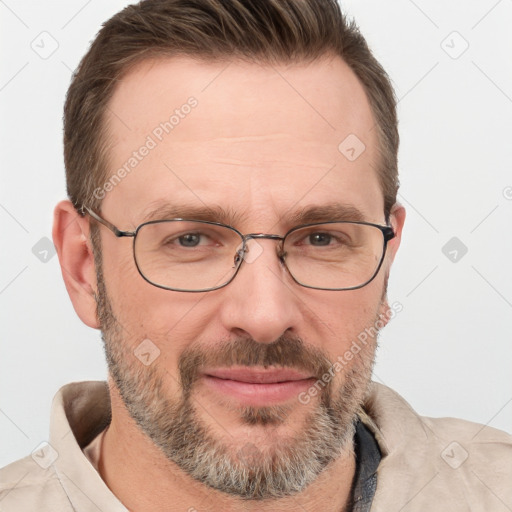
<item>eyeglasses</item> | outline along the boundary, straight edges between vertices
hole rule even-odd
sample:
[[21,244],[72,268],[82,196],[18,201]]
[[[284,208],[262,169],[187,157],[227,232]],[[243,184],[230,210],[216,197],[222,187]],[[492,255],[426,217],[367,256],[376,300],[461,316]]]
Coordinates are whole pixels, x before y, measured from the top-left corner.
[[358,289],[370,283],[379,271],[385,256],[387,242],[395,237],[392,227],[363,222],[333,221],[295,226],[283,236],[272,234],[254,233],[244,235],[233,227],[221,223],[186,219],[155,220],[143,223],[133,231],[122,231],[83,205],[84,210],[94,219],[112,231],[116,237],[133,237],[133,253],[136,266],[141,276],[152,285],[168,290],[186,292],[206,292],[224,287],[234,279],[244,261],[250,263],[256,259],[263,250],[256,240],[269,239],[278,241],[277,256],[295,282],[306,288],[337,291]]

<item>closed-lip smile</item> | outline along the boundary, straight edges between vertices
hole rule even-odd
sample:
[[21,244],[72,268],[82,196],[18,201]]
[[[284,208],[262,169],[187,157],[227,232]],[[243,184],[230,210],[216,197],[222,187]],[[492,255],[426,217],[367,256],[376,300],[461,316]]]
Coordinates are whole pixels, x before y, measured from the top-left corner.
[[298,396],[300,392],[309,387],[314,379],[312,374],[294,368],[278,367],[269,368],[236,366],[236,367],[217,368],[205,369],[202,373],[203,380],[209,388],[249,405],[260,406],[267,406],[286,401]]

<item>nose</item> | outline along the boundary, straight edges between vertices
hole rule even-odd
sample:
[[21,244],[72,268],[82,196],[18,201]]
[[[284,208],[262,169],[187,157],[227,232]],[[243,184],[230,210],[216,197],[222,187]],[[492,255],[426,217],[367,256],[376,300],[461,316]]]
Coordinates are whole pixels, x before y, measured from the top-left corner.
[[301,302],[298,297],[297,287],[278,258],[276,249],[277,245],[276,241],[266,239],[256,240],[252,239],[247,242],[248,251],[235,279],[227,286],[223,290],[221,310],[221,320],[224,327],[231,335],[250,337],[259,343],[271,343],[277,339],[286,332],[290,333],[297,330],[302,317],[301,310]]

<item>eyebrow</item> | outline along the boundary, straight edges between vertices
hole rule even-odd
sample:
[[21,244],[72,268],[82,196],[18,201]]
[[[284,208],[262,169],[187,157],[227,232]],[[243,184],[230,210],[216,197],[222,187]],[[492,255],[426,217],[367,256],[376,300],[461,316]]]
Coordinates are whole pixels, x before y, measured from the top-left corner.
[[142,218],[142,223],[148,222],[154,220],[168,220],[177,218],[215,222],[231,225],[241,222],[245,216],[241,214],[237,213],[232,210],[227,210],[219,206],[206,206],[178,205],[160,201],[156,201],[149,206],[145,211]]
[[[207,206],[178,205],[160,201],[155,201],[143,212],[142,223],[158,220],[168,220],[177,218],[217,222],[234,226],[238,225],[247,219],[247,215],[217,205]],[[281,221],[291,226],[332,221],[365,221],[365,216],[362,211],[355,206],[341,203],[330,203],[323,205],[312,205],[304,207],[288,216],[288,211],[282,216]]]
[[353,221],[360,222],[365,221],[365,216],[361,210],[354,206],[341,203],[330,203],[320,206],[314,205],[302,208],[302,209],[296,212],[290,217],[290,221],[295,224],[306,224],[319,222],[336,221]]

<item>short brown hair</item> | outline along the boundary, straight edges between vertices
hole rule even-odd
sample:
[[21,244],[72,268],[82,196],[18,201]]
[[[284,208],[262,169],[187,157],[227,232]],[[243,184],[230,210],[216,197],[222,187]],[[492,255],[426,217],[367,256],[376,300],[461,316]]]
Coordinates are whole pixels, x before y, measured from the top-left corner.
[[308,62],[328,54],[338,55],[345,61],[358,78],[366,92],[376,123],[380,154],[380,161],[377,171],[383,194],[386,220],[395,201],[398,188],[397,156],[399,140],[397,124],[395,95],[387,74],[372,54],[354,22],[347,22],[336,0],[144,0],[137,4],[128,6],[105,23],[80,63],[69,88],[64,109],[64,152],[68,196],[78,210],[84,205],[100,211],[102,201],[95,196],[94,190],[108,180],[107,156],[108,140],[104,118],[118,80],[141,60],[153,57],[182,55],[211,60],[240,59],[263,63],[283,63]]

